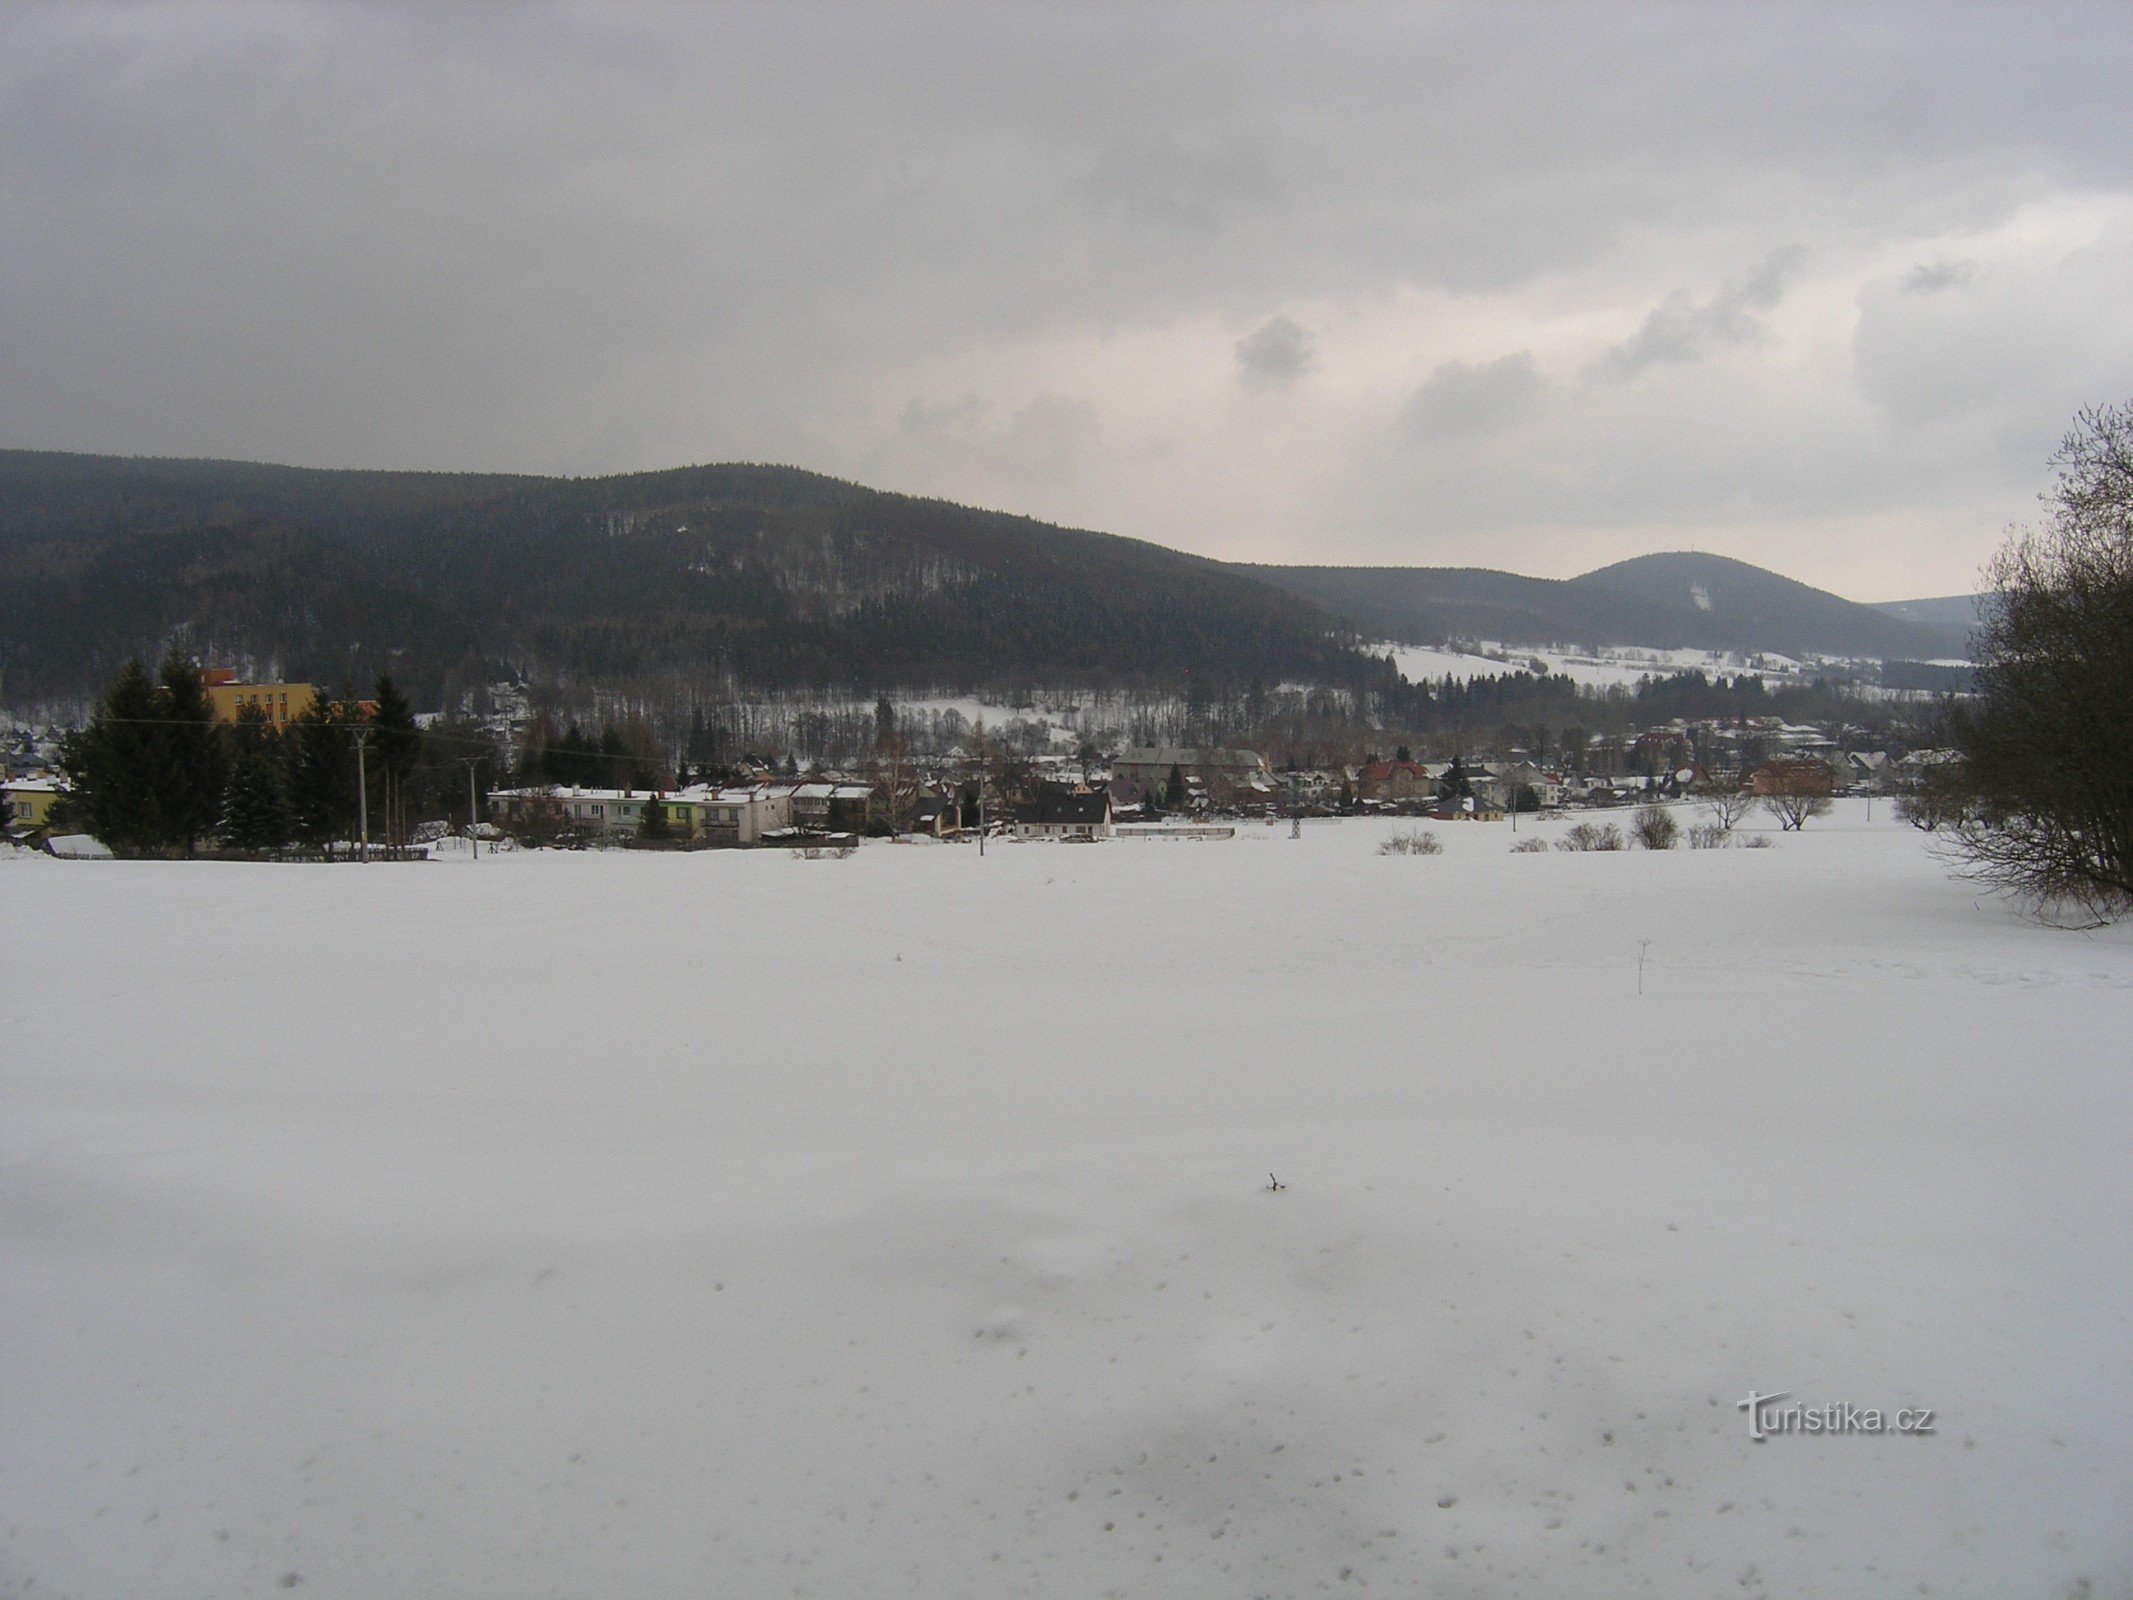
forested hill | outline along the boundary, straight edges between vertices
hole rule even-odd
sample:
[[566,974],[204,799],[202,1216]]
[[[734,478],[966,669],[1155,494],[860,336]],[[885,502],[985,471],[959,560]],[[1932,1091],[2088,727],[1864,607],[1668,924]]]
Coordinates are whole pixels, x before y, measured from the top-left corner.
[[1962,655],[1973,620],[1936,611],[1907,616],[1897,609],[1862,605],[1737,560],[1691,551],[1637,557],[1567,580],[1540,579],[1486,569],[1247,566],[1239,569],[1310,600],[1373,636],[1427,644],[1463,637],[1519,644],[1636,645],[1787,654],[1926,659]]
[[877,491],[791,468],[724,464],[594,479],[312,470],[241,463],[0,451],[0,694],[8,703],[95,690],[128,655],[152,656],[174,641],[214,659],[332,684],[364,681],[386,666],[425,695],[508,671],[582,685],[722,674],[756,687],[971,689],[1020,683],[1086,685],[1345,681],[1371,669],[1315,605],[1220,564],[1134,540]]

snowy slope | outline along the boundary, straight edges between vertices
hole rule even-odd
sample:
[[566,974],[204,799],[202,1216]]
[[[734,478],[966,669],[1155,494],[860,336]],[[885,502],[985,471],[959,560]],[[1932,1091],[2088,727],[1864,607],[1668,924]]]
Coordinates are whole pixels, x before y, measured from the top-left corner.
[[[6,1038],[0,1092],[0,1593],[45,1595],[592,1596],[1306,1595],[1358,1588],[1449,1596],[2116,1594],[2133,1574],[2133,1410],[2117,1377],[2133,1344],[2129,929],[2088,937],[2031,927],[1946,879],[1908,829],[1853,808],[1768,852],[1511,856],[1504,826],[1444,826],[1442,858],[1377,856],[1378,823],[1250,830],[1233,843],[864,848],[855,857],[552,855],[361,869],[2,861]],[[1749,1439],[1735,1402],[1753,1388],[1820,1402],[1938,1407],[1935,1437]]]
[[1481,654],[1439,647],[1386,644],[1370,646],[1371,653],[1391,656],[1398,671],[1410,682],[1436,682],[1448,676],[1461,682],[1528,669],[1533,660],[1543,661],[1551,674],[1567,676],[1582,687],[1633,687],[1645,677],[1663,678],[1696,668],[1714,676],[1753,672],[1768,679],[1782,678],[1797,670],[1799,664],[1789,658],[1768,655],[1752,657],[1684,648],[1622,648],[1590,654],[1558,649],[1517,647],[1488,643],[1482,647],[1498,654]]

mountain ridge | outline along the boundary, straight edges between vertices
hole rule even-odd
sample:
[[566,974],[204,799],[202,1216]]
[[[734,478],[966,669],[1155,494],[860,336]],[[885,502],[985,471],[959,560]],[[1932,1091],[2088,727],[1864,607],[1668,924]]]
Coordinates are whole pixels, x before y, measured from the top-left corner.
[[1862,604],[1729,557],[1677,550],[1634,557],[1567,579],[1540,579],[1483,568],[1295,566],[1257,565],[1243,569],[1320,605],[1367,634],[1415,644],[1438,644],[1457,637],[1523,645],[1643,646],[1794,655],[1806,654],[1886,659],[1935,659],[1962,653],[1967,630]]
[[1357,640],[1621,645],[1932,660],[1962,653],[1941,601],[1866,607],[1729,557],[1660,551],[1559,581],[1482,568],[1285,566],[1226,563],[1140,540],[881,490],[793,467],[727,462],[594,478],[295,467],[233,461],[0,450],[0,691],[15,700],[93,694],[129,655],[152,656],[173,643],[226,663],[329,683],[362,683],[386,667],[430,699],[501,676],[611,690],[653,680],[858,693],[1071,685],[1161,688],[1286,681],[1359,684],[1387,670]]
[[359,683],[386,666],[428,694],[505,674],[607,687],[674,675],[765,688],[972,688],[1034,683],[1177,686],[1192,680],[1345,682],[1383,671],[1319,608],[1210,560],[1134,539],[881,491],[791,467],[719,463],[600,478],[337,471],[251,463],[0,451],[0,554],[15,577],[0,593],[0,644],[10,696],[93,691],[128,657],[180,643],[205,655],[274,662],[292,675]]

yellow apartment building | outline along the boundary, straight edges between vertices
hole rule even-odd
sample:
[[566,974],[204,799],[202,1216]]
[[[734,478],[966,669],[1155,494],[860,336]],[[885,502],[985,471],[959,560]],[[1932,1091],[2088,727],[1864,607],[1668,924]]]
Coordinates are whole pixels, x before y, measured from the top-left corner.
[[242,709],[248,706],[259,708],[269,724],[279,729],[304,716],[316,704],[318,696],[315,686],[303,683],[240,682],[229,669],[209,669],[203,673],[204,686],[212,704],[214,717],[219,722],[234,723]]

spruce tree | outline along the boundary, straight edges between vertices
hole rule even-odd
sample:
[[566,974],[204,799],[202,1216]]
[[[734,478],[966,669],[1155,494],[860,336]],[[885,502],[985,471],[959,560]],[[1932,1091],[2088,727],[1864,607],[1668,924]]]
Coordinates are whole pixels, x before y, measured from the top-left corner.
[[388,837],[396,844],[402,841],[406,786],[419,757],[421,739],[411,703],[399,692],[389,672],[380,675],[373,689],[377,709],[371,721],[375,732],[371,742],[371,769],[387,800],[384,809]]
[[157,785],[161,798],[163,848],[190,856],[199,840],[213,836],[221,815],[227,764],[226,750],[198,667],[175,650],[165,660],[160,675]]
[[308,845],[323,846],[352,834],[357,812],[357,765],[350,732],[338,706],[321,703],[292,723],[286,738],[287,788],[293,836]]
[[647,796],[642,807],[637,837],[642,842],[652,843],[663,842],[671,838],[672,833],[666,807],[656,792]]
[[612,724],[604,724],[598,746],[596,758],[588,763],[596,775],[589,778],[589,786],[629,790],[638,786],[638,765],[622,733]]
[[232,750],[218,835],[223,846],[253,854],[282,847],[291,837],[291,809],[281,740],[257,709],[248,706],[241,711],[232,738]]
[[147,853],[159,847],[163,832],[156,781],[161,711],[156,689],[139,660],[130,660],[112,685],[87,728],[67,742],[61,761],[71,786],[73,810],[92,836],[119,856]]

